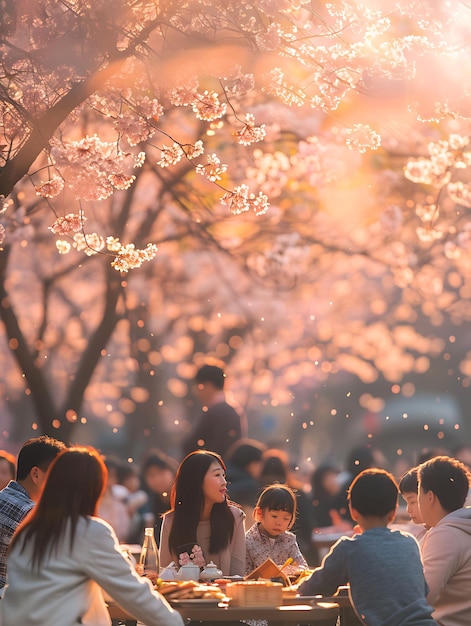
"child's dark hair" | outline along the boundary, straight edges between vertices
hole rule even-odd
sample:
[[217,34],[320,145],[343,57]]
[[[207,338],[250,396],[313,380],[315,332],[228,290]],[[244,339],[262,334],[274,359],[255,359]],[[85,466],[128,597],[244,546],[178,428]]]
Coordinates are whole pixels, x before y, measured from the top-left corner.
[[288,485],[275,483],[264,488],[257,501],[256,506],[262,510],[286,511],[292,515],[292,522],[294,522],[297,514],[297,505],[296,496],[292,489]]
[[413,467],[404,473],[400,479],[399,484],[399,490],[402,495],[414,493],[417,494],[418,492],[418,478],[417,467]]
[[397,505],[398,495],[398,487],[393,475],[385,470],[377,468],[371,468],[363,471],[352,481],[348,491],[348,498],[351,506],[363,516],[378,517],[382,517],[395,510]]

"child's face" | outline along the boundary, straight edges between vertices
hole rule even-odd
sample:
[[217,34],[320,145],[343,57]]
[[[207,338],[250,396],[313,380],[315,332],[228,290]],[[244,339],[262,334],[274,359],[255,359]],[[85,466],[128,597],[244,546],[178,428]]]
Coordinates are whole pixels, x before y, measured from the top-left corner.
[[416,492],[412,492],[402,494],[407,506],[406,507],[407,512],[410,517],[412,522],[416,524],[422,524],[423,521],[418,504],[418,496]]
[[273,510],[265,509],[260,511],[259,516],[259,520],[262,526],[267,533],[272,536],[277,536],[285,532],[289,529],[292,520],[292,516],[290,512],[279,510]]

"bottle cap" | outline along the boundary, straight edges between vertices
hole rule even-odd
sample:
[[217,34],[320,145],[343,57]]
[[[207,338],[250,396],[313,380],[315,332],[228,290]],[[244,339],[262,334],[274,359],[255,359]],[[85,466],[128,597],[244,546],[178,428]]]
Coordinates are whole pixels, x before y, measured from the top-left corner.
[[154,528],[152,527],[148,527],[150,528],[145,528],[145,535],[148,536],[153,536],[154,534]]

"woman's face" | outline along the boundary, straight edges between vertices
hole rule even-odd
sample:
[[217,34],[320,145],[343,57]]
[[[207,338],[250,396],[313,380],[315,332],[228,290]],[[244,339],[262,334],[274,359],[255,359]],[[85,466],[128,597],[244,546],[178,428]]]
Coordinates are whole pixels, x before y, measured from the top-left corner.
[[220,464],[215,460],[210,466],[203,479],[203,491],[205,504],[212,504],[224,502],[226,498],[227,490],[227,483],[224,470]]
[[0,489],[3,489],[8,483],[8,482],[14,478],[12,475],[11,467],[7,460],[2,458],[0,461]]

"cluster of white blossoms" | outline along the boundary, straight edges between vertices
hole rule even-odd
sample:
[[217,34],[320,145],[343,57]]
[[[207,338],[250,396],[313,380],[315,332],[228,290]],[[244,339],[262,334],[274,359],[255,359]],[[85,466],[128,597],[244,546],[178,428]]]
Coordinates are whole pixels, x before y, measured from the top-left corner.
[[140,268],[143,262],[152,260],[156,256],[158,249],[155,244],[148,243],[145,249],[137,249],[134,244],[121,245],[117,250],[116,247],[116,239],[112,238],[113,244],[109,243],[110,238],[107,239],[108,248],[114,252],[116,252],[116,256],[111,264],[113,268],[120,272],[125,273],[132,269]]
[[63,240],[57,240],[55,245],[60,255],[68,254],[73,248],[89,256],[92,256],[106,250],[114,255],[114,259],[111,264],[113,268],[120,272],[125,273],[132,269],[140,267],[145,261],[149,261],[153,259],[157,253],[158,249],[155,244],[148,243],[146,247],[142,249],[137,249],[133,243],[123,245],[117,238],[109,237],[105,239],[96,233],[90,233],[76,232],[73,237],[73,243]]
[[[471,150],[469,149],[470,141],[468,137],[456,134],[451,134],[448,139],[431,142],[427,145],[428,158],[423,156],[418,158],[409,159],[404,169],[405,177],[413,182],[430,186],[438,190],[437,199],[445,189],[449,197],[456,205],[471,208],[471,185],[462,181],[450,181],[456,171],[465,169],[471,165]],[[431,202],[427,205],[417,204],[414,211],[421,222],[416,229],[416,233],[419,240],[425,243],[432,243],[443,238],[448,234],[455,234],[455,228],[450,229],[446,220],[439,224],[440,206],[438,202]],[[444,251],[447,258],[459,258],[463,249],[467,248],[467,238],[464,239],[465,245],[460,242],[460,234],[445,242]]]
[[455,203],[466,207],[471,209],[471,184],[460,181],[455,182],[450,182],[447,187],[447,190],[450,197]]
[[36,186],[36,192],[43,197],[55,197],[62,189],[60,181],[64,178],[77,199],[86,200],[102,200],[112,195],[114,189],[127,189],[136,178],[129,170],[142,166],[145,158],[145,153],[141,152],[136,155],[121,151],[115,142],[108,142],[101,140],[97,135],[87,136],[78,141],[60,141],[56,139],[51,140],[51,155],[52,163],[62,176],[55,175],[51,179]]
[[255,125],[254,120],[254,116],[248,113],[245,117],[245,125],[243,129],[238,131],[235,133],[238,139],[238,142],[243,145],[250,145],[257,142],[263,141],[266,135],[265,125],[263,124],[257,127]]
[[460,169],[464,169],[471,165],[471,150],[468,148],[469,144],[469,138],[455,134],[451,134],[448,140],[442,140],[435,142],[430,142],[427,147],[429,157],[420,157],[416,159],[409,159],[405,167],[404,171],[405,177],[414,182],[440,187],[448,184],[451,177],[451,168]]
[[368,125],[364,124],[354,124],[353,126],[345,131],[346,137],[346,145],[351,149],[355,149],[364,154],[367,150],[375,150],[379,148],[381,144],[381,136]]
[[210,122],[221,118],[227,113],[227,104],[219,101],[219,94],[212,90],[206,90],[202,93],[198,93],[198,84],[195,78],[190,83],[184,86],[170,89],[167,94],[172,104],[178,106],[191,107],[197,119]]
[[267,212],[269,205],[268,197],[261,192],[257,195],[250,193],[249,187],[245,184],[238,186],[231,192],[226,192],[221,200],[221,203],[229,206],[230,211],[235,214],[239,214],[248,211],[252,209],[256,215],[261,215]]
[[222,163],[217,155],[213,153],[206,156],[207,162],[206,164],[198,164],[196,167],[196,173],[206,176],[206,178],[212,182],[215,182],[221,180],[222,176],[227,170],[227,165]]
[[53,175],[50,180],[42,182],[35,186],[36,194],[45,198],[53,198],[57,196],[63,190],[64,186],[64,182],[62,178],[57,175]]
[[185,154],[182,148],[178,143],[174,142],[172,146],[163,145],[161,149],[161,158],[157,163],[160,167],[164,168],[173,165],[177,164],[182,158]]
[[100,235],[96,233],[88,233],[76,232],[73,237],[73,247],[78,251],[84,252],[88,256],[92,256],[103,250],[105,246],[105,242],[104,238]]
[[199,95],[192,101],[192,109],[198,119],[206,121],[213,121],[222,117],[226,112],[228,104],[219,102],[219,95],[213,91],[210,92],[206,90],[201,96]]
[[53,225],[48,228],[55,234],[63,236],[72,233],[76,233],[82,230],[84,222],[86,221],[86,217],[81,209],[78,214],[72,213],[67,214],[63,216],[58,217],[53,224]]
[[171,146],[164,145],[160,148],[161,152],[161,158],[156,164],[163,168],[175,165],[184,157],[191,161],[202,155],[204,152],[204,145],[201,140],[197,140],[194,144],[180,144],[175,141]]

